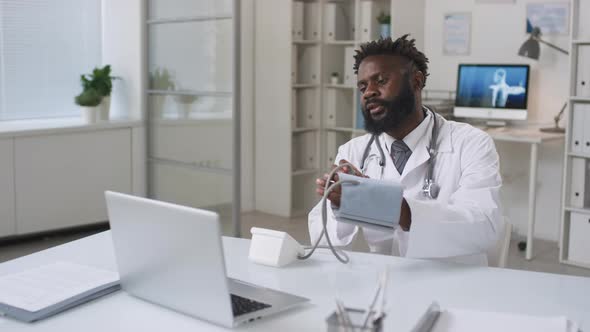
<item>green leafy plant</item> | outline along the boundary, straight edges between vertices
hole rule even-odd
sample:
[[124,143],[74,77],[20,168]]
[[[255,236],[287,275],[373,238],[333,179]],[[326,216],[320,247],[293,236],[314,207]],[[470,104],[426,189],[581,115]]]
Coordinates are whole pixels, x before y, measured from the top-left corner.
[[101,102],[103,97],[96,89],[92,88],[87,88],[79,95],[75,97],[75,103],[80,106],[90,107],[94,107],[98,106]]
[[81,74],[81,81],[84,91],[91,88],[96,90],[101,96],[105,97],[110,95],[112,91],[112,84],[113,80],[118,79],[118,77],[111,76],[111,69],[110,65],[107,65],[102,68],[94,68],[91,74]]
[[165,69],[156,68],[150,76],[150,88],[157,90],[175,90],[175,84],[173,80],[173,75],[170,74],[168,70],[164,68]]
[[385,12],[382,12],[377,16],[377,20],[379,24],[390,24],[391,22],[391,15],[385,14]]

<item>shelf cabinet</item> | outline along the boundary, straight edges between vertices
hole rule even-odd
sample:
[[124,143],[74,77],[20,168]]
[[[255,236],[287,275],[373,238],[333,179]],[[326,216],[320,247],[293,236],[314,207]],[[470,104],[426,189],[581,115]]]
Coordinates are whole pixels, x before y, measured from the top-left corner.
[[582,267],[590,268],[590,125],[590,44],[584,41],[590,41],[590,23],[588,15],[590,11],[590,0],[573,0],[571,9],[572,25],[571,29],[570,76],[570,96],[568,106],[568,123],[566,130],[565,154],[562,199],[563,204],[561,222],[560,252],[559,257],[561,262]]
[[354,52],[363,42],[379,38],[380,32],[377,16],[382,13],[391,15],[392,23],[389,28],[395,38],[410,32],[420,49],[423,45],[424,17],[424,0],[258,0],[256,8],[255,78],[256,94],[256,147],[255,204],[257,210],[283,216],[294,216],[307,213],[319,199],[315,192],[315,178],[330,168],[334,164],[338,146],[355,137],[364,133],[355,75],[353,70]]

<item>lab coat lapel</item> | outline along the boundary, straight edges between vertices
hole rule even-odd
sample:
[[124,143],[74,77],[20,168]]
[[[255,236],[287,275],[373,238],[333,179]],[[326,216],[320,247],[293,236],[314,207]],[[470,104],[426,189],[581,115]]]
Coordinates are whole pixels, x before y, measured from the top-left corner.
[[[403,179],[414,170],[419,167],[430,159],[430,156],[428,152],[429,143],[432,135],[432,130],[433,122],[431,122],[426,132],[419,141],[416,147],[405,166],[401,178]],[[437,123],[439,130],[437,141],[437,147],[438,153],[443,153],[452,152],[452,136],[448,125],[443,117],[437,114],[434,114],[437,118]]]

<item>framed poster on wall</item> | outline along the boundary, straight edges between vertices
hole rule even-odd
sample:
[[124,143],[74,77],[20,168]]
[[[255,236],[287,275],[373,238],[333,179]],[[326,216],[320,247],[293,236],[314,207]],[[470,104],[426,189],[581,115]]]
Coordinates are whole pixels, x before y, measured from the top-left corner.
[[471,13],[450,13],[444,15],[443,32],[443,54],[448,55],[470,55],[471,29]]
[[545,35],[551,34],[558,35],[569,35],[569,18],[570,8],[568,2],[562,2],[560,3],[528,3],[526,9],[526,32],[528,33],[532,32],[533,27],[538,27],[541,29],[541,33]]

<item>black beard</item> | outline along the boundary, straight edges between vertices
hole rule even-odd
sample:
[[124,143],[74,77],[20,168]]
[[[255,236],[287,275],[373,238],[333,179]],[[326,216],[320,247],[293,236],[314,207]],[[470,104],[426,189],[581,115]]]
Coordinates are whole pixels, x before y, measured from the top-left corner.
[[391,99],[378,99],[376,98],[368,100],[365,105],[372,103],[382,106],[385,110],[385,115],[380,119],[376,120],[371,117],[369,110],[365,107],[363,110],[363,115],[365,122],[365,130],[370,133],[377,135],[394,130],[401,126],[406,118],[415,110],[415,96],[410,86],[409,77],[404,80],[403,86],[400,89],[399,95]]

